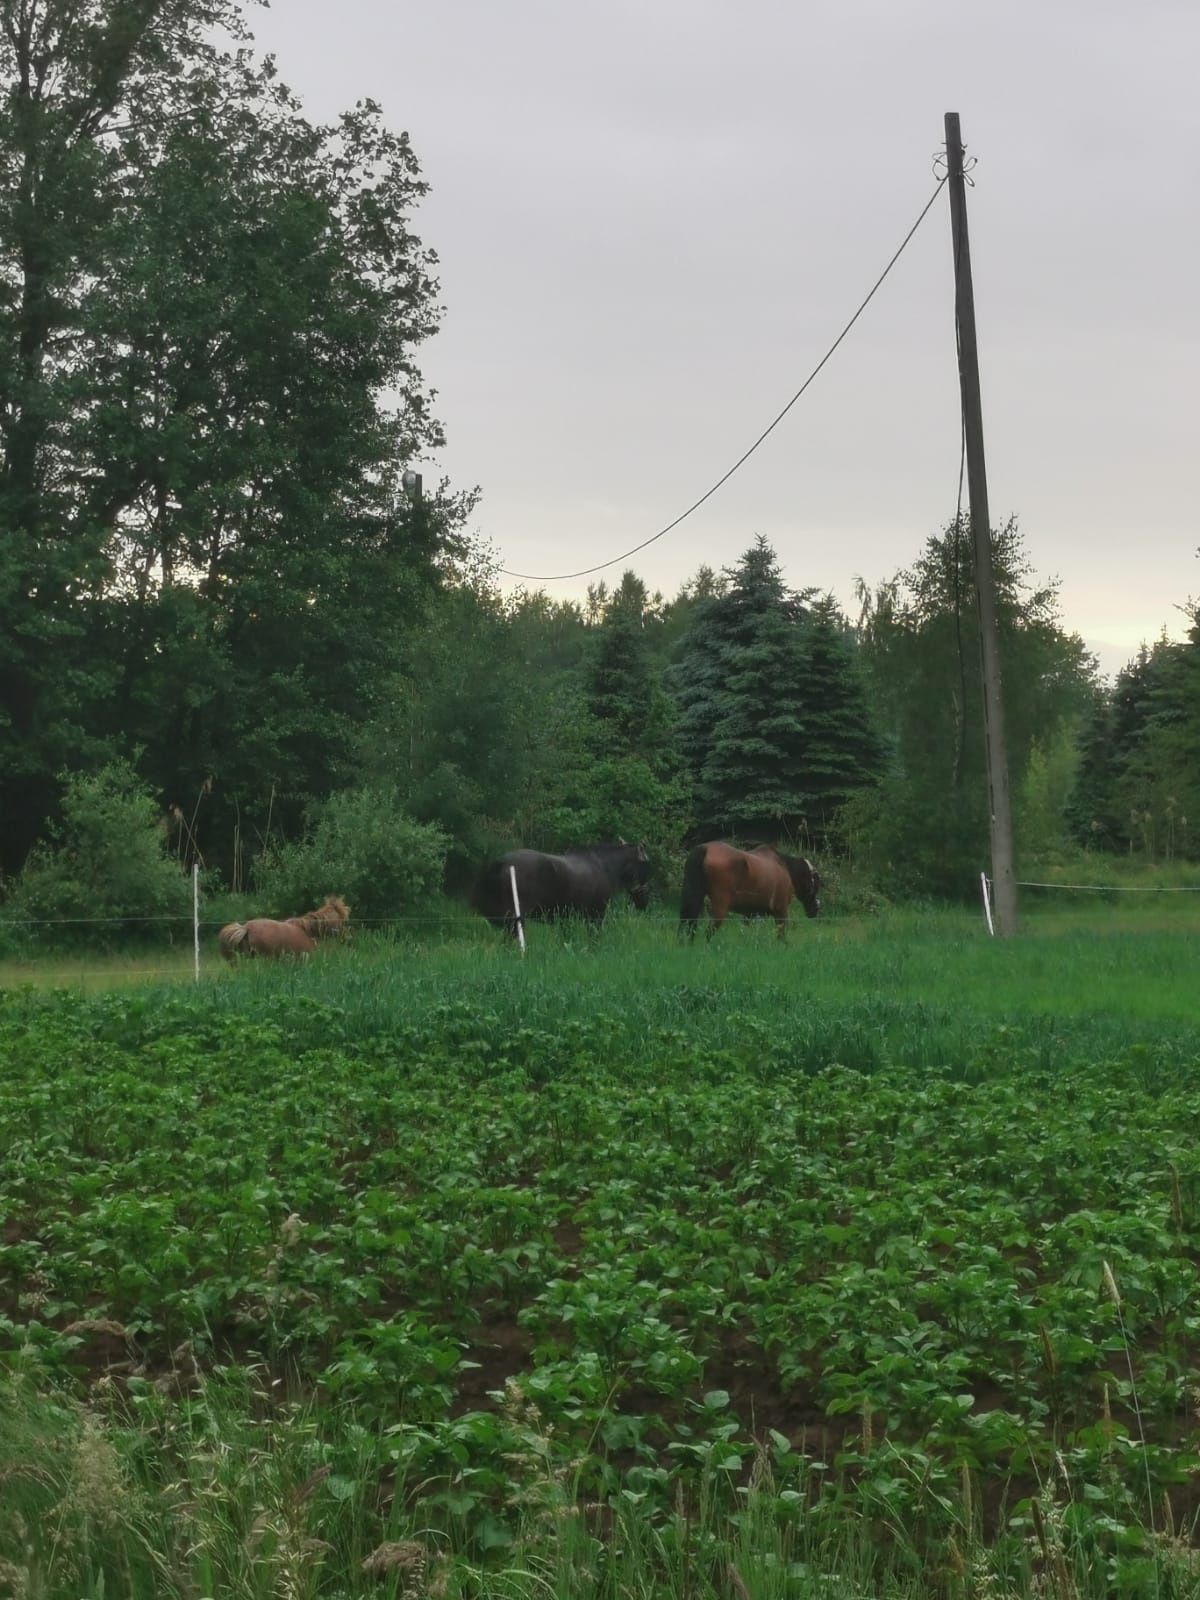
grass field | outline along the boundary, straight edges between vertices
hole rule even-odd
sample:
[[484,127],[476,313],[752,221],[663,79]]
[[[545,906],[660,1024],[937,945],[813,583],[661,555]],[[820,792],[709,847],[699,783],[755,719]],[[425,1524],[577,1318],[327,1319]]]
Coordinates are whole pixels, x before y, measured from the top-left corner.
[[965,912],[800,922],[781,948],[766,927],[727,928],[712,946],[681,947],[662,921],[621,919],[600,938],[538,930],[525,962],[474,923],[395,940],[364,936],[301,967],[206,968],[195,986],[186,956],[123,986],[119,961],[0,971],[0,978],[0,1492],[0,1595],[359,1595],[770,1596],[1199,1594],[1196,1359],[1200,1349],[1200,1013],[1196,1007],[1197,909],[1180,901],[1035,910],[1021,941],[995,944]]

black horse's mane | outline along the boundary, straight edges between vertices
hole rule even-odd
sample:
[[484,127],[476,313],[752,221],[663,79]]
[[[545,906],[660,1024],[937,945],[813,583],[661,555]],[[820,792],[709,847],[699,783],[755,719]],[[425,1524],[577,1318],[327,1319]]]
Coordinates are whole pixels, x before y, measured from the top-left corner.
[[635,851],[638,847],[618,841],[616,842],[604,842],[582,846],[576,846],[563,850],[561,854],[570,855],[613,856]]

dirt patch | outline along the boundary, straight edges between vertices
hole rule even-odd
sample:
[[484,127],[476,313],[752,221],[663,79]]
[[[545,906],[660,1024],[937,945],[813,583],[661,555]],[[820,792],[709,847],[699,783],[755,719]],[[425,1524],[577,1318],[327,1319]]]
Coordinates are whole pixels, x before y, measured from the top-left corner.
[[736,1330],[726,1330],[717,1355],[705,1364],[704,1391],[725,1390],[730,1396],[732,1409],[754,1436],[762,1438],[770,1429],[788,1438],[793,1446],[810,1454],[838,1449],[847,1433],[860,1427],[857,1417],[829,1417],[816,1397],[813,1385],[802,1383],[784,1384],[772,1359],[752,1340]]
[[555,1245],[561,1254],[572,1259],[579,1254],[583,1243],[583,1230],[575,1221],[568,1219],[559,1222],[552,1230],[551,1235]]
[[506,1382],[529,1368],[533,1342],[530,1332],[511,1320],[497,1320],[482,1323],[464,1358],[478,1365],[460,1370],[450,1415],[458,1416],[471,1411],[495,1409],[493,1392],[503,1391]]

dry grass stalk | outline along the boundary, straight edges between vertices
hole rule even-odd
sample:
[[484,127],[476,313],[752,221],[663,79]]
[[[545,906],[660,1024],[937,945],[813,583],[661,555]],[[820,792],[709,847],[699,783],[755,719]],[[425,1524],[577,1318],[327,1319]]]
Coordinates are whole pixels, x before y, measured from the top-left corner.
[[736,1600],[750,1600],[748,1589],[736,1566],[730,1563],[727,1570],[730,1585]]
[[105,1335],[115,1338],[126,1340],[130,1337],[127,1329],[120,1323],[108,1318],[83,1318],[68,1324],[63,1331],[67,1335]]
[[386,1541],[368,1555],[361,1564],[361,1570],[369,1576],[381,1579],[395,1575],[400,1585],[396,1593],[407,1600],[414,1600],[424,1591],[428,1560],[428,1549],[418,1541]]
[[86,1412],[74,1453],[71,1498],[84,1517],[102,1527],[111,1527],[116,1523],[128,1494],[117,1453],[98,1418]]
[[1053,1376],[1057,1374],[1057,1359],[1045,1325],[1039,1324],[1039,1334],[1046,1370]]
[[1170,1163],[1168,1169],[1170,1180],[1170,1201],[1172,1218],[1177,1231],[1182,1232],[1184,1227],[1182,1201],[1179,1170],[1174,1163]]

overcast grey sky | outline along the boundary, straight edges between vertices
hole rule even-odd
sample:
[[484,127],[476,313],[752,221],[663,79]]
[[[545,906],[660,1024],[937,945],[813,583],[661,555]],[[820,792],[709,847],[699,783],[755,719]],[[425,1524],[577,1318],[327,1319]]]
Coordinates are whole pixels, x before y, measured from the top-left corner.
[[[369,95],[409,134],[431,187],[416,229],[440,255],[445,324],[422,357],[449,439],[437,467],[484,492],[475,523],[510,568],[537,573],[593,564],[635,544],[678,513],[737,457],[799,385],[889,258],[931,190],[944,110],[958,109],[977,182],[969,197],[993,520],[1016,511],[1038,572],[1061,577],[1064,615],[1112,669],[1163,625],[1182,631],[1177,606],[1200,589],[1196,509],[1200,140],[1200,7],[1191,0],[1014,0],[983,5],[928,0],[435,0],[282,0],[251,18],[258,38],[316,119]],[[823,374],[759,453],[690,521],[631,562],[652,586],[671,592],[702,561],[725,566],[760,532],[774,543],[792,583],[830,588],[849,607],[856,576],[875,582],[912,560],[925,537],[953,515],[959,459],[948,212],[942,196],[881,293]]]

